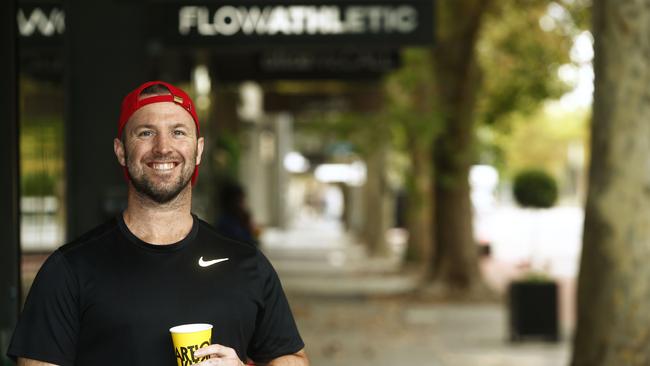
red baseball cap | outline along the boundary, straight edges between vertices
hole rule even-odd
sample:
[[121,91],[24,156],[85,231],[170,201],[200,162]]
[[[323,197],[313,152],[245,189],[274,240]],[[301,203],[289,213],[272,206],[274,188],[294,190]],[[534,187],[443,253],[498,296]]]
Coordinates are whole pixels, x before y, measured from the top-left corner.
[[[163,81],[150,81],[141,85],[125,96],[122,102],[117,133],[117,139],[121,138],[123,130],[129,119],[137,110],[146,105],[154,103],[165,102],[172,102],[177,104],[187,111],[193,119],[197,130],[197,137],[200,136],[200,132],[199,121],[193,101],[183,90]],[[164,94],[148,96],[141,98],[141,94],[143,90],[154,85],[160,85],[166,88],[170,94]],[[198,176],[198,166],[196,166],[192,178],[192,185],[194,185]],[[124,167],[125,175],[128,181],[130,179],[127,168]]]

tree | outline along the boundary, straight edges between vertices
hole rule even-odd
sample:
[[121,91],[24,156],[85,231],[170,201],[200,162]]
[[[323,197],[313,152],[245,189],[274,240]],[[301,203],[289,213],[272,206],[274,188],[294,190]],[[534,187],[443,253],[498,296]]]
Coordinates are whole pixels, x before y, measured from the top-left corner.
[[[475,244],[472,235],[468,177],[469,167],[477,161],[477,146],[474,136],[477,125],[501,125],[510,113],[517,112],[523,115],[535,111],[542,101],[562,94],[567,89],[557,80],[557,67],[567,61],[572,34],[563,27],[543,31],[538,24],[550,4],[556,4],[549,0],[462,0],[437,2],[438,27],[435,48],[424,51],[410,50],[404,53],[404,66],[386,80],[384,110],[376,110],[372,113],[335,113],[323,118],[322,126],[354,144],[361,156],[369,160],[380,146],[392,144],[407,154],[411,161],[408,181],[411,206],[409,225],[412,242],[431,275],[446,286],[461,289],[470,289],[480,282]],[[379,209],[369,209],[372,214]]]
[[444,283],[453,287],[468,288],[476,284],[480,277],[477,262],[477,254],[472,235],[470,192],[468,180],[468,173],[472,161],[473,131],[475,119],[475,108],[480,82],[480,71],[476,55],[476,48],[482,24],[490,2],[485,0],[438,1],[438,26],[437,44],[433,52],[433,67],[435,78],[437,105],[440,107],[444,122],[444,129],[436,141],[434,159],[437,179],[435,189],[435,227],[436,259],[434,266],[436,277]]
[[435,256],[433,217],[434,212],[433,207],[434,198],[433,185],[434,173],[431,161],[433,141],[441,131],[442,123],[437,107],[432,103],[434,83],[431,66],[431,54],[425,50],[415,49],[403,52],[403,66],[388,77],[385,84],[387,98],[385,123],[392,127],[393,144],[401,151],[405,152],[411,162],[406,172],[407,200],[407,226],[409,234],[409,260],[416,263],[423,271],[427,272]]
[[650,108],[648,86],[650,82],[650,45],[647,41],[650,15],[650,1],[614,0],[596,0],[593,7],[593,30],[595,41],[595,85],[592,127],[592,149],[582,255],[578,289],[578,316],[572,366],[628,365],[648,365],[650,361],[650,286],[647,263],[650,259],[650,126]]
[[470,167],[476,160],[475,130],[478,123],[496,124],[513,111],[530,112],[545,99],[561,95],[565,90],[558,81],[555,71],[560,64],[567,61],[572,34],[561,29],[545,31],[537,24],[552,2],[545,0],[511,0],[494,2],[487,0],[438,1],[438,22],[437,43],[432,52],[435,87],[433,104],[439,106],[443,121],[443,130],[434,141],[435,207],[436,260],[433,264],[434,276],[448,287],[468,290],[480,284],[476,249],[472,233],[470,191],[468,176]]

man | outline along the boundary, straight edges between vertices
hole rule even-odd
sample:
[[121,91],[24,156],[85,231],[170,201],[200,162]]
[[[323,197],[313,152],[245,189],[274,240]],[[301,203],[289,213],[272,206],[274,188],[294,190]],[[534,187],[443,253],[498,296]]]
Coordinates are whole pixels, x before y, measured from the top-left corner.
[[10,344],[8,355],[18,361],[18,365],[148,365],[177,365],[169,331],[175,325],[190,323],[209,323],[213,325],[213,344],[193,353],[195,358],[210,357],[196,365],[243,366],[242,360],[251,360],[260,365],[285,366],[309,366],[302,342],[276,273],[267,260],[254,246],[224,238],[191,213],[192,188],[197,176],[205,141],[199,135],[199,124],[192,100],[181,90],[167,83],[157,81],[145,83],[127,95],[123,101],[114,150],[128,180],[128,206],[122,214],[55,251],[44,264],[34,282]]

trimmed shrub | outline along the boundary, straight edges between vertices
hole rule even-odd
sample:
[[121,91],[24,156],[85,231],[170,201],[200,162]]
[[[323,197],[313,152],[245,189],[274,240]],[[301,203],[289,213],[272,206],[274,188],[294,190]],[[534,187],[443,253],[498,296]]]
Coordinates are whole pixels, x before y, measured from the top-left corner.
[[523,207],[538,208],[549,208],[554,205],[558,197],[558,189],[556,181],[553,177],[544,171],[537,169],[528,169],[517,174],[514,180],[513,193],[518,204]]

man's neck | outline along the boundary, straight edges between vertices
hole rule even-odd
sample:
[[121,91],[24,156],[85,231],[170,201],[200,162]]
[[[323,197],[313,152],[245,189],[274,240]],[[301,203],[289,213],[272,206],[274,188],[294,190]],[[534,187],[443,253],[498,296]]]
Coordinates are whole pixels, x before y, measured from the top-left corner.
[[123,216],[125,222],[130,231],[137,237],[145,242],[152,244],[163,245],[173,244],[185,238],[191,230],[193,225],[193,218],[191,214],[191,187],[189,186],[170,202],[163,204],[158,203],[139,193],[131,185],[129,188],[127,209],[124,211]]

